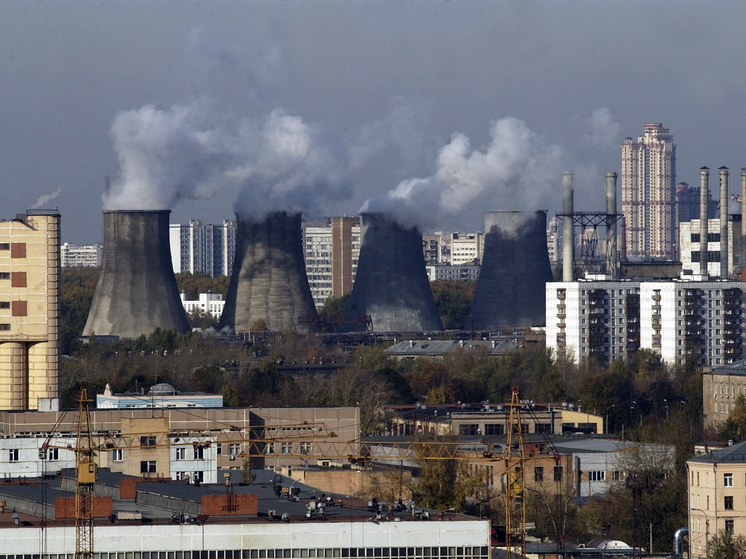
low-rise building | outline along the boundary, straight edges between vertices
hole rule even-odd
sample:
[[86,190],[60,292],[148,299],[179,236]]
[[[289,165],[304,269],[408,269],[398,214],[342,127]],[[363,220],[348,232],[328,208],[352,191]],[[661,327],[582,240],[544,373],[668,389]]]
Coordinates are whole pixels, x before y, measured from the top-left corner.
[[101,267],[103,256],[103,245],[99,243],[93,245],[83,246],[73,245],[66,242],[61,246],[61,267]]
[[724,423],[735,406],[737,398],[742,395],[746,397],[746,361],[740,360],[733,363],[717,367],[709,367],[702,370],[703,388],[703,420],[705,428],[719,428]]
[[219,319],[222,314],[225,304],[221,294],[214,294],[210,292],[206,293],[199,293],[197,300],[188,300],[186,293],[182,290],[180,297],[185,310],[188,314],[205,316],[209,315]]
[[470,264],[453,265],[449,264],[427,264],[426,269],[429,281],[441,280],[450,281],[474,281],[478,280],[481,269],[481,264]]

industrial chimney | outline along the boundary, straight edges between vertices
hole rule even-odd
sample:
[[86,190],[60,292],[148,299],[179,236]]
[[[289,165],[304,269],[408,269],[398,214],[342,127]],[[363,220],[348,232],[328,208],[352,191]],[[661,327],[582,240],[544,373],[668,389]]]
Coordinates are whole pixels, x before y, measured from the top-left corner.
[[617,250],[616,220],[617,208],[617,198],[616,194],[617,174],[613,172],[605,173],[606,185],[606,212],[607,216],[606,221],[607,248],[606,261],[606,273],[613,279],[618,279]]
[[709,175],[709,171],[708,167],[704,166],[700,170],[700,275],[705,276],[709,275],[708,266],[708,221],[709,217],[708,212]]
[[573,178],[574,176],[572,171],[564,171],[562,176],[563,198],[563,282],[572,282],[574,279],[574,247],[574,225],[572,215],[574,211],[574,201]]
[[274,212],[261,221],[249,221],[237,215],[236,252],[231,280],[224,310],[219,323],[219,328],[229,327],[236,332],[244,332],[256,327],[256,322],[263,321],[269,330],[280,331],[288,328],[307,332],[308,326],[299,323],[299,317],[313,317],[317,314],[306,275],[303,253],[300,213]]
[[727,279],[729,275],[729,251],[728,242],[729,188],[729,169],[722,165],[719,169],[720,189],[720,279]]
[[485,237],[484,258],[470,314],[475,330],[498,330],[503,327],[523,327],[543,324],[545,320],[545,284],[553,280],[546,239],[546,212],[492,211],[484,215]]
[[104,246],[102,267],[88,319],[83,332],[84,337],[92,334],[133,338],[149,334],[157,328],[174,329],[181,335],[190,329],[179,294],[172,266],[169,242],[169,210],[153,211],[104,211]]
[[443,330],[443,328],[427,277],[422,247],[422,235],[416,227],[407,228],[391,220],[381,213],[362,213],[361,218],[361,233],[362,239],[356,276],[346,311],[347,316],[369,315],[375,332],[413,332]]

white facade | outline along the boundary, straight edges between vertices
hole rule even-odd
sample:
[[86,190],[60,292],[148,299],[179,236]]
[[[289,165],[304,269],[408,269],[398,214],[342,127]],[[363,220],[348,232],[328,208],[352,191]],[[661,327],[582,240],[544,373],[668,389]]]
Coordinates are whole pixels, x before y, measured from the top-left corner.
[[475,264],[465,265],[459,265],[440,264],[436,265],[427,265],[426,269],[429,281],[441,280],[454,281],[476,281],[479,277],[481,266]]
[[[702,275],[707,274],[712,277],[720,277],[720,219],[708,219],[708,234],[710,238],[707,249],[709,255],[706,272],[702,271],[699,257],[701,249],[700,232],[700,220],[696,219],[678,224],[680,229],[679,235],[680,257],[683,270],[691,270],[692,275]],[[733,217],[741,218],[740,215],[730,215],[728,223],[728,275],[739,274],[742,264],[741,251],[735,248],[741,246],[742,241],[741,236],[740,221],[734,222]]]
[[561,237],[559,231],[557,219],[555,215],[549,222],[547,232],[547,246],[550,263],[553,268],[560,262],[562,249],[561,242]]
[[234,221],[225,221],[221,224],[204,224],[200,221],[191,220],[188,225],[170,224],[169,231],[170,248],[174,273],[202,273],[215,277],[222,275],[231,276],[235,252],[236,225]]
[[[447,522],[433,521],[371,522],[363,521],[319,522],[256,522],[230,523],[226,522],[189,524],[157,523],[131,525],[117,524],[97,524],[94,533],[94,550],[98,559],[117,559],[121,556],[130,559],[159,559],[153,552],[173,553],[176,559],[197,559],[201,557],[219,557],[227,559],[240,559],[278,557],[333,557],[350,556],[349,550],[364,550],[369,558],[382,559],[381,549],[388,558],[392,547],[401,559],[445,558],[456,559],[489,559],[490,525],[488,520],[449,518]],[[76,540],[74,526],[47,526],[44,530],[44,537],[40,537],[40,528],[35,526],[0,528],[0,548],[6,559],[24,559],[37,554],[46,558],[51,551],[58,559],[72,558],[75,552]],[[408,549],[405,555],[398,554],[401,548]],[[446,553],[441,554],[441,548],[446,548]]]
[[450,251],[450,263],[452,266],[459,265],[465,265],[481,263],[483,257],[484,243],[483,244],[484,235],[482,232],[470,233],[465,233],[455,232],[451,234]]
[[40,477],[44,474],[56,473],[60,470],[75,467],[75,455],[73,451],[66,449],[69,445],[74,446],[76,442],[74,437],[65,438],[55,437],[49,440],[50,448],[44,453],[41,446],[47,441],[46,437],[16,437],[12,436],[0,438],[0,478],[27,478]]
[[84,246],[72,245],[68,243],[64,243],[60,248],[61,256],[61,267],[74,267],[78,266],[85,267],[100,267],[102,263],[103,253],[103,245],[98,243],[88,246]]
[[546,289],[546,302],[547,346],[559,351],[570,351],[579,360],[594,358],[604,364],[633,353],[640,348],[653,349],[669,364],[683,364],[689,356],[699,364],[716,365],[733,362],[743,357],[744,343],[745,283],[736,281],[682,281],[636,282],[582,281],[569,283],[561,282],[548,283]]
[[188,300],[185,292],[181,292],[180,297],[185,310],[189,314],[210,315],[216,318],[220,318],[226,302],[222,299],[222,294],[204,293],[200,293],[197,300]]

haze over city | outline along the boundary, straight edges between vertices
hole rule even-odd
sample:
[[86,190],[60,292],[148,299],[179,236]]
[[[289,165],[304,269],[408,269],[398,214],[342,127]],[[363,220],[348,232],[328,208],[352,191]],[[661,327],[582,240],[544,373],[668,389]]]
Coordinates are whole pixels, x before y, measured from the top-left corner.
[[306,213],[355,214],[369,199],[374,208],[396,207],[425,229],[444,228],[480,229],[484,209],[560,209],[560,172],[574,169],[577,210],[602,210],[605,171],[619,171],[621,140],[642,134],[644,122],[663,122],[677,143],[677,180],[696,184],[699,166],[742,168],[744,132],[738,118],[746,89],[740,66],[746,40],[738,28],[746,10],[738,3],[652,2],[293,2],[132,2],[122,3],[5,1],[0,6],[0,120],[5,124],[0,131],[1,203],[6,218],[35,205],[60,208],[64,240],[78,244],[100,241],[105,176],[110,175],[113,194],[133,184],[157,192],[160,206],[173,208],[172,223],[197,218],[212,222],[232,217],[237,200],[252,211],[278,208],[290,201]]

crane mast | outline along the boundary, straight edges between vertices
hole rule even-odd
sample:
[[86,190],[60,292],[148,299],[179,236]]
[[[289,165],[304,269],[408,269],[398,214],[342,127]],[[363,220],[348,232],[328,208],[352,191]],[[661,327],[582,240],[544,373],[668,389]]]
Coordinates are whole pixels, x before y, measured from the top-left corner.
[[505,503],[506,525],[506,551],[509,555],[512,552],[525,559],[526,521],[526,509],[524,496],[525,478],[525,457],[522,433],[521,406],[518,387],[513,385],[511,400],[509,407],[509,415],[506,446],[504,454],[506,482],[506,499]]
[[94,487],[96,479],[96,465],[94,461],[94,446],[91,434],[91,422],[89,410],[89,400],[87,390],[87,383],[81,383],[81,388],[78,399],[76,448],[75,446],[76,470],[75,512],[76,544],[75,559],[93,559],[93,519]]

